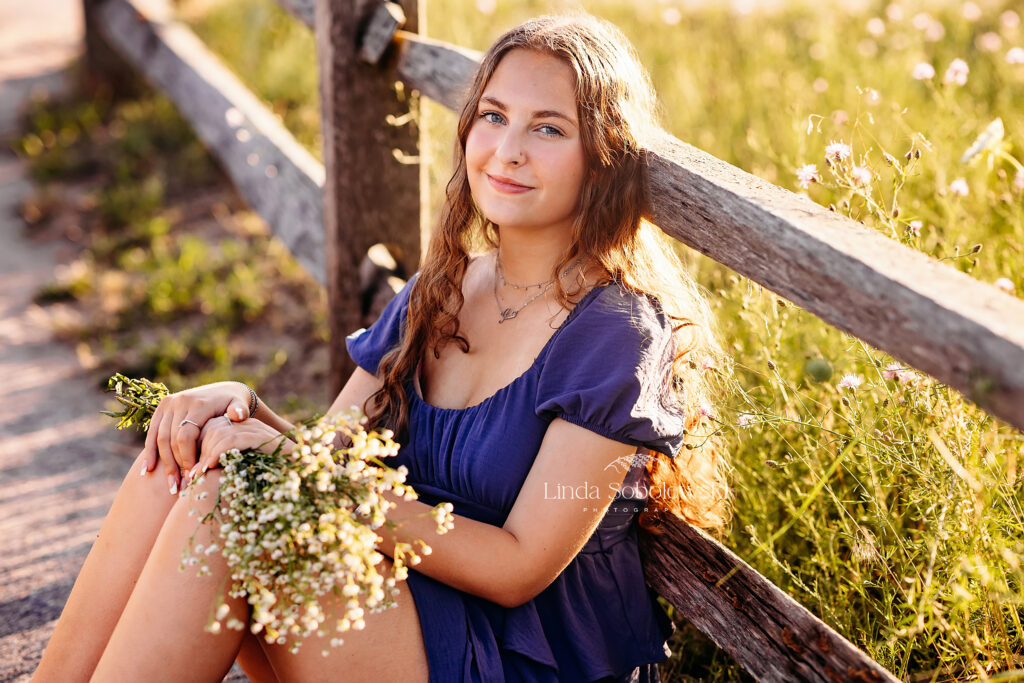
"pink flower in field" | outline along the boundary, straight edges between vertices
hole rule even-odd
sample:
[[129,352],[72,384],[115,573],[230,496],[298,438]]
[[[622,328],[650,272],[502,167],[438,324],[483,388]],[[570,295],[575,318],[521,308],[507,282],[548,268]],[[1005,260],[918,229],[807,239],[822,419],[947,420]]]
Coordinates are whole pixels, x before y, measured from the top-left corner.
[[867,31],[874,36],[878,37],[885,33],[885,23],[880,17],[874,17],[869,19],[866,25]]
[[755,420],[755,415],[746,412],[740,414],[737,419],[736,426],[742,428],[746,428],[750,426]]
[[1005,58],[1007,63],[1013,65],[1024,64],[1024,48],[1018,47],[1012,47],[1007,53]]
[[854,166],[851,170],[851,176],[854,182],[858,186],[868,185],[873,179],[873,174],[871,170],[864,166]]
[[1005,277],[1001,277],[994,282],[994,286],[999,289],[1009,294],[1013,294],[1015,290],[1014,283],[1010,279]]
[[863,378],[857,374],[845,374],[837,385],[839,389],[845,389],[856,390],[863,382]]
[[900,371],[904,369],[900,363],[890,363],[883,372],[884,379],[889,380],[895,379]]
[[916,237],[920,235],[921,230],[923,227],[923,222],[919,220],[914,220],[909,223],[908,228],[911,233]]
[[715,369],[716,365],[715,361],[713,357],[709,355],[704,355],[700,362],[700,369],[705,371],[711,369]]
[[1014,10],[1005,10],[1000,16],[1000,22],[1004,28],[1012,30],[1017,28],[1020,24],[1020,17]]
[[968,22],[977,22],[982,16],[982,10],[975,2],[965,2],[961,8],[962,15]]
[[706,402],[702,402],[699,407],[698,412],[701,417],[705,417],[713,420],[715,417],[712,406]]
[[949,192],[957,196],[964,197],[969,194],[969,186],[964,178],[957,178],[949,186]]
[[945,73],[944,78],[944,83],[954,83],[960,87],[966,84],[969,71],[969,67],[964,60],[958,58],[953,60]]
[[807,188],[810,183],[816,183],[820,181],[818,170],[815,164],[807,164],[797,169],[796,173],[799,184],[802,188]]
[[904,17],[904,13],[902,7],[895,3],[890,3],[885,9],[886,15],[888,19],[894,22],[901,21]]
[[1024,191],[1024,171],[1017,170],[1013,183],[1013,188],[1018,191]]
[[896,378],[900,384],[904,384],[909,383],[915,381],[918,377],[917,373],[909,369],[903,369],[897,373]]
[[848,158],[852,152],[851,147],[840,141],[831,141],[827,146],[825,152],[826,157],[836,161],[841,162]]
[[914,67],[911,76],[916,80],[931,80],[935,75],[935,68],[929,63],[925,62],[921,62]]
[[986,52],[994,52],[998,50],[1002,47],[1002,39],[998,33],[989,31],[982,34],[975,41],[979,49]]

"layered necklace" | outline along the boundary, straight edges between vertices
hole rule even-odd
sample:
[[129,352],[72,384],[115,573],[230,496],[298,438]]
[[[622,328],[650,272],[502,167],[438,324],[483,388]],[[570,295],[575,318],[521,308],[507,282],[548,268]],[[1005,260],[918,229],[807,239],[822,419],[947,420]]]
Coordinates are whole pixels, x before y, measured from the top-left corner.
[[[500,248],[496,254],[495,261],[494,295],[500,312],[499,324],[507,320],[514,318],[527,306],[550,289],[554,284],[555,278],[538,283],[523,285],[512,283],[505,280],[500,263]],[[532,288],[537,288],[541,290],[517,308],[503,307],[498,294],[498,284],[500,279],[501,284],[526,291]],[[582,257],[581,255],[571,264],[565,270],[560,277],[564,277],[578,265]]]

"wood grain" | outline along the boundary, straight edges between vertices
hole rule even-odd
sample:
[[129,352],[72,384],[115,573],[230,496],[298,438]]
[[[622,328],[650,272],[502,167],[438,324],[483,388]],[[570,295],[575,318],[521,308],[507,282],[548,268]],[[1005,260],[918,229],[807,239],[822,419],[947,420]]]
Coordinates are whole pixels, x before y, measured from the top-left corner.
[[728,550],[699,530],[678,519],[665,525],[663,535],[641,534],[640,552],[647,582],[653,589],[760,681],[787,683],[794,681],[832,683],[849,681],[864,683],[894,682],[898,679]]
[[[355,368],[342,342],[347,335],[362,326],[359,296],[359,265],[370,246],[382,243],[410,274],[418,269],[420,256],[421,212],[420,171],[418,160],[419,133],[418,126],[414,100],[400,96],[395,87],[396,78],[389,64],[368,65],[359,58],[359,48],[364,31],[379,3],[375,0],[316,0],[315,33],[320,79],[324,157],[327,174],[323,197],[329,323],[331,339],[331,385],[337,392]],[[409,30],[415,32],[419,14],[415,0],[401,3]],[[387,121],[405,121],[402,125],[391,125]]]

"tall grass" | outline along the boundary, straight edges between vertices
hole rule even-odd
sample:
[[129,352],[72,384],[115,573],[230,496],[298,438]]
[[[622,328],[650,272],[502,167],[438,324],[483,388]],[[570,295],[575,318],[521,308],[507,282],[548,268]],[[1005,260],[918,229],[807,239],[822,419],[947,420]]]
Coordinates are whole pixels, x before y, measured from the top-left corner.
[[[1022,555],[1024,551],[1019,469],[1024,437],[963,399],[958,393],[823,323],[743,278],[680,247],[712,299],[737,367],[732,400],[716,409],[714,427],[729,432],[735,470],[736,522],[728,542],[756,568],[896,673],[911,680],[1017,679],[1021,649]],[[739,13],[714,3],[692,10],[667,0],[642,3],[596,0],[585,8],[618,24],[637,46],[661,96],[664,126],[673,134],[741,168],[813,199],[1010,293],[1024,287],[1024,181],[1019,152],[1024,116],[1024,26],[1011,3],[869,3],[860,9],[818,5],[787,5],[768,13]],[[320,152],[312,36],[268,0],[238,0],[202,7],[182,1],[181,10],[203,38],[285,117],[301,139]],[[523,17],[577,6],[555,1],[427,0],[427,33],[478,50]],[[448,174],[454,115],[429,102],[422,113],[434,197],[439,197]],[[699,662],[709,679],[728,680],[737,675],[733,667],[713,657]],[[673,681],[687,677],[669,664]]]

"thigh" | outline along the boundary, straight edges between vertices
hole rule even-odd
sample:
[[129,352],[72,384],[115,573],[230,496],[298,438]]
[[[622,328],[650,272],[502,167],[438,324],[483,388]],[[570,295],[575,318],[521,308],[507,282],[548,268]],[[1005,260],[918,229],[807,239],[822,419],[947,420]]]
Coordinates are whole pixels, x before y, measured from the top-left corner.
[[[285,682],[294,681],[303,683],[375,680],[386,670],[388,678],[413,683],[425,683],[428,679],[428,666],[424,641],[417,609],[406,582],[398,582],[401,591],[396,600],[397,606],[381,612],[365,615],[365,629],[358,631],[351,630],[341,634],[344,642],[335,648],[329,646],[330,636],[307,639],[297,654],[290,654],[287,645],[268,645],[261,639],[264,652],[280,680]],[[331,624],[345,611],[343,599],[332,597],[325,607],[329,618],[326,623]],[[392,562],[386,556],[379,567],[384,577],[391,576]],[[328,651],[328,657],[321,655],[324,650]]]

